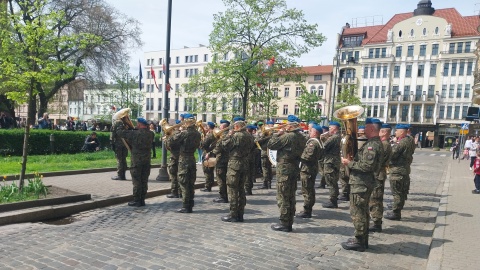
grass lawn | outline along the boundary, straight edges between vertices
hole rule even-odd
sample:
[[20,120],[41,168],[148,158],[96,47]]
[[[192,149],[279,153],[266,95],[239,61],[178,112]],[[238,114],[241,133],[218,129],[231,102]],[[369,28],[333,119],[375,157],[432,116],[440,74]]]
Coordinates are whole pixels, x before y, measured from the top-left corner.
[[[108,150],[91,153],[67,154],[56,155],[28,156],[27,161],[27,168],[26,173],[32,173],[36,172],[40,173],[60,171],[75,170],[116,167],[116,159],[113,151]],[[5,156],[0,158],[0,176],[9,175],[19,175],[21,170],[22,157],[16,156]],[[157,155],[156,159],[152,159],[152,164],[161,164],[161,147],[156,150]],[[127,163],[130,164],[130,157],[127,157]]]

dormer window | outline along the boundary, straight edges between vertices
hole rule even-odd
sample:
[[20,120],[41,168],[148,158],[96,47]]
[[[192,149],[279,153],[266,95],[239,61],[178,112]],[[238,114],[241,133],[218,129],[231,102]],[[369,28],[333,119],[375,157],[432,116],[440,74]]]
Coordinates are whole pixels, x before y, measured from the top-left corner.
[[342,42],[343,47],[356,47],[361,46],[364,37],[362,36],[364,35],[359,35],[361,36],[344,36]]

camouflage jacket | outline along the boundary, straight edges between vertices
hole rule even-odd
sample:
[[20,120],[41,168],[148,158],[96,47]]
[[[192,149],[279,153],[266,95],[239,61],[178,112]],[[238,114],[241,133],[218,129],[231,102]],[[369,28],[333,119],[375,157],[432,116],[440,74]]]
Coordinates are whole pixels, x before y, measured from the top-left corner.
[[228,137],[224,135],[222,139],[215,144],[215,148],[212,151],[212,152],[216,157],[216,162],[217,160],[216,167],[227,167],[228,162],[229,158],[229,153],[225,147],[224,147],[222,142]]
[[173,159],[174,158],[178,159],[180,153],[180,149],[179,145],[173,145],[172,147],[172,142],[173,138],[176,133],[179,133],[179,131],[174,131],[174,133],[170,136],[166,138],[165,143],[165,147],[170,151],[170,155]]
[[322,157],[324,153],[324,149],[320,146],[320,143],[318,138],[310,138],[307,142],[304,150],[301,156],[301,163],[302,161],[301,171],[318,171],[319,162],[318,164],[318,162]]
[[264,157],[268,157],[267,146],[269,141],[272,136],[266,136],[262,133],[259,133],[256,139],[256,143],[257,141],[261,148],[261,156]]
[[114,122],[111,128],[110,140],[111,142],[115,147],[115,149],[122,148],[126,148],[125,144],[123,142],[119,136],[117,132],[117,131],[121,130],[125,130],[126,128],[121,120],[119,120]]
[[171,136],[172,138],[171,143],[171,147],[177,147],[181,150],[179,152],[180,154],[180,159],[186,157],[190,158],[194,157],[195,151],[199,148],[201,139],[201,135],[195,128],[195,126],[191,125],[187,129],[177,133]]
[[386,180],[387,176],[387,174],[386,170],[388,166],[390,161],[390,157],[392,152],[392,148],[390,144],[389,140],[383,140],[382,142],[383,150],[383,154],[382,163],[379,168],[379,170],[376,174],[375,178],[380,181],[382,181]]
[[408,161],[408,165],[407,170],[408,168],[408,172],[410,175],[411,168],[410,168],[413,161],[413,155],[415,151],[416,147],[415,140],[413,136],[409,135],[408,135],[404,138],[407,139],[408,139],[410,148],[409,147]]
[[150,163],[151,159],[151,151],[153,140],[154,135],[147,127],[142,129],[134,130],[117,130],[116,133],[120,138],[124,138],[128,142],[131,147],[131,161],[132,165]]
[[389,168],[390,173],[406,175],[409,173],[409,157],[410,153],[411,145],[410,141],[406,137],[397,141],[392,147],[392,151],[390,159]]
[[[204,138],[200,145],[200,147],[203,151],[203,153],[202,155],[204,156],[212,151],[215,147],[215,141],[216,141],[215,137],[211,131],[209,131]],[[211,155],[212,157],[215,155]]]
[[248,157],[251,151],[253,143],[253,137],[247,132],[245,128],[242,129],[233,133],[233,135],[226,135],[226,138],[221,142],[223,146],[229,154],[228,167],[234,170],[248,170]]
[[[306,139],[297,129],[296,131],[287,132],[280,136],[277,134],[272,136],[268,143],[268,148],[273,150],[277,150],[277,171],[283,174],[288,174],[291,169],[298,169],[301,156],[305,147]],[[287,171],[283,171],[286,169]]]
[[324,150],[325,154],[324,156],[323,163],[334,167],[335,168],[339,169],[340,168],[341,160],[340,156],[341,150],[341,136],[338,134],[334,134],[325,141],[324,146]]
[[355,156],[353,161],[349,162],[347,166],[350,170],[349,183],[351,186],[351,193],[358,193],[365,192],[369,189],[373,188],[375,184],[375,173],[378,172],[381,165],[383,161],[382,160],[384,155],[383,151],[383,147],[379,137],[375,137],[368,139],[366,143],[360,148]]

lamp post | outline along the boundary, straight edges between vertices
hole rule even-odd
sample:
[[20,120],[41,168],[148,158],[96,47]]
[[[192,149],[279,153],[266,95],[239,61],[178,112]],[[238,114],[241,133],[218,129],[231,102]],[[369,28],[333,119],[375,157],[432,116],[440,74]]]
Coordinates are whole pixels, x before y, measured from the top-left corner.
[[[167,26],[166,49],[166,56],[165,60],[166,64],[166,70],[164,87],[163,92],[163,109],[162,113],[164,118],[169,119],[169,106],[168,95],[171,88],[169,83],[170,71],[170,48],[171,26],[172,4],[172,0],[168,0],[168,7]],[[162,140],[162,160],[161,165],[159,170],[159,174],[156,179],[158,181],[169,181],[169,177],[167,169],[167,152],[165,144],[165,141]]]

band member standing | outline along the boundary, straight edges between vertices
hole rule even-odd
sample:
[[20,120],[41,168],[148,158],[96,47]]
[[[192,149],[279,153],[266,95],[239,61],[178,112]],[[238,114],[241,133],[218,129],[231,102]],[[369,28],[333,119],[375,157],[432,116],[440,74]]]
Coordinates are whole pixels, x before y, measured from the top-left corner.
[[229,153],[229,158],[227,172],[227,187],[228,197],[230,204],[230,214],[220,219],[225,222],[243,222],[244,209],[246,204],[245,185],[248,175],[248,162],[247,158],[253,142],[253,137],[246,132],[246,125],[244,119],[245,118],[237,117],[234,120],[234,129],[230,131],[226,138],[221,142],[223,146]]
[[145,198],[148,188],[148,178],[150,174],[151,166],[151,148],[154,134],[148,129],[148,122],[143,118],[137,118],[137,130],[117,130],[116,134],[121,138],[126,139],[131,147],[131,161],[130,172],[132,177],[133,189],[133,194],[134,200],[128,203],[128,205],[137,207],[141,206],[145,206]]
[[375,183],[376,183],[370,198],[370,202],[369,206],[371,215],[373,221],[373,225],[369,229],[369,231],[374,232],[382,232],[382,221],[384,209],[383,206],[383,200],[384,194],[385,182],[387,178],[387,168],[390,160],[390,156],[392,152],[392,149],[390,144],[391,126],[385,123],[381,127],[379,135],[382,143],[383,149],[383,153],[382,163],[379,169],[378,173],[375,174]]
[[[174,130],[172,135],[165,138],[165,145],[166,149],[170,151],[170,156],[169,161],[167,165],[167,169],[170,181],[171,181],[171,193],[167,195],[167,198],[178,198],[182,196],[181,191],[179,188],[178,177],[178,165],[179,161],[180,149],[179,145],[172,144],[173,135],[179,132],[178,130]],[[176,125],[182,122],[179,120],[175,120]]]
[[127,163],[126,158],[128,154],[128,150],[125,145],[125,144],[121,139],[117,133],[117,131],[122,130],[129,129],[124,124],[122,120],[123,118],[128,117],[128,113],[130,109],[125,109],[125,115],[119,119],[114,122],[111,128],[110,141],[112,148],[115,153],[115,157],[117,162],[117,175],[110,178],[113,180],[127,180],[125,175],[127,168]]
[[267,147],[273,150],[277,150],[277,201],[280,211],[280,224],[272,224],[271,229],[276,231],[291,232],[294,218],[296,201],[295,194],[297,187],[297,182],[300,178],[300,172],[299,165],[300,159],[306,144],[306,139],[302,133],[299,123],[301,122],[299,118],[293,115],[288,115],[288,122],[285,127],[285,131],[282,129],[272,137],[268,143]]
[[390,177],[390,185],[393,197],[392,211],[386,214],[385,218],[391,220],[401,220],[401,211],[403,208],[405,201],[405,193],[409,170],[409,157],[411,144],[409,140],[405,139],[407,134],[408,125],[400,124],[396,125],[395,137],[393,141],[392,152],[390,159],[389,169]]
[[324,146],[325,150],[324,163],[324,173],[327,184],[329,188],[329,202],[322,204],[323,208],[338,208],[337,200],[339,193],[338,183],[339,177],[339,171],[341,163],[340,156],[341,149],[340,148],[341,136],[339,135],[340,123],[332,121],[329,126],[329,131],[330,137],[325,141]]
[[[216,167],[215,165],[217,183],[219,188],[219,198],[214,199],[213,201],[219,203],[228,203],[228,198],[226,181],[226,177],[229,157],[229,152],[224,148],[222,143],[220,141],[215,144],[215,148],[212,152],[216,157]],[[220,122],[220,128],[222,131],[229,128],[230,124],[229,120],[223,120],[223,118]],[[224,134],[221,140],[228,137]],[[208,153],[206,157],[207,159],[210,157]]]
[[[326,183],[324,171],[324,158],[322,155],[322,157],[319,161],[319,172],[321,175],[321,179],[319,188],[324,189],[326,188]],[[322,134],[329,132],[329,127],[327,126],[322,126]]]
[[411,125],[408,124],[407,134],[406,139],[408,139],[409,140],[411,145],[410,146],[408,157],[408,165],[407,170],[408,168],[408,173],[405,188],[405,192],[404,190],[405,196],[405,201],[406,199],[407,201],[410,188],[410,184],[411,180],[410,176],[411,170],[411,165],[413,161],[413,155],[415,151],[416,147],[415,140],[411,133],[412,131]]
[[318,162],[323,154],[323,148],[321,144],[319,139],[322,132],[322,127],[315,123],[310,130],[309,134],[310,138],[307,142],[304,150],[301,157],[301,162],[300,177],[302,184],[302,191],[304,199],[304,211],[298,214],[297,217],[304,218],[311,218],[312,210],[313,206],[315,203],[315,180],[318,173]]
[[[210,153],[209,157],[215,157],[211,152],[214,148],[215,138],[213,134],[213,130],[215,127],[215,123],[211,122],[207,122],[207,127],[208,129],[200,146],[202,150],[202,161],[206,160],[207,158],[206,157],[208,153]],[[203,170],[205,177],[205,188],[200,190],[206,192],[211,192],[211,189],[214,183],[214,172],[215,168],[213,167],[208,167],[202,164]]]
[[172,136],[173,137],[171,143],[172,147],[179,146],[180,150],[178,168],[178,180],[182,193],[183,207],[176,212],[181,213],[192,213],[192,209],[194,205],[194,186],[196,178],[196,162],[194,154],[197,149],[200,147],[201,135],[196,129],[194,116],[191,114],[184,114],[184,119],[185,125],[181,131]]
[[369,200],[375,184],[375,174],[379,169],[382,163],[383,153],[383,147],[379,137],[381,122],[377,119],[367,118],[365,122],[365,134],[368,139],[366,143],[359,149],[353,160],[346,158],[342,158],[342,163],[349,168],[349,183],[351,188],[350,199],[350,211],[355,231],[355,238],[341,244],[343,248],[348,250],[363,251],[368,247],[368,228],[370,215],[369,212]]
[[255,133],[257,129],[258,128],[254,125],[247,125],[246,128],[247,133],[252,137],[252,144],[250,147],[249,155],[247,159],[248,159],[248,172],[249,174],[247,180],[245,184],[245,189],[246,195],[252,195],[253,182],[254,183],[255,182],[256,174],[257,174],[256,167],[256,155],[259,150],[257,146],[254,142],[256,138],[256,134]]
[[[260,131],[257,135],[256,142],[260,145],[261,149],[261,161],[262,167],[263,181],[263,185],[260,189],[269,189],[271,188],[272,176],[272,164],[268,157],[267,145],[272,135],[266,136],[266,134]],[[273,127],[274,124],[273,121],[266,121],[267,127]]]

